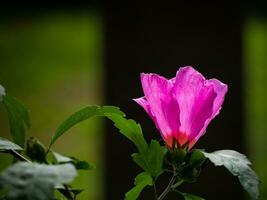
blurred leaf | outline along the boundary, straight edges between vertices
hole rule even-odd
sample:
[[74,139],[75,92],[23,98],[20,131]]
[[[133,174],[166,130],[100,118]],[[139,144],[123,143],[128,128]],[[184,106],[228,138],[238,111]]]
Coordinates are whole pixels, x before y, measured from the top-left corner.
[[205,200],[205,199],[198,196],[193,195],[191,194],[185,193],[181,193],[183,196],[185,200]]
[[152,140],[149,147],[145,151],[137,153],[132,154],[133,160],[143,169],[149,174],[150,174],[152,178],[156,178],[162,173],[163,169],[162,170],[163,161],[165,153],[165,147],[160,146],[159,142],[155,140]]
[[5,89],[1,84],[0,86],[0,101],[4,100],[3,99],[3,95],[4,97],[6,95],[5,90]]
[[76,189],[70,188],[70,191],[75,195],[77,195],[84,191],[84,189]]
[[55,158],[58,164],[59,163],[63,163],[72,162],[72,159],[70,157],[64,156],[60,154],[53,151],[52,152],[52,153]]
[[3,151],[10,150],[23,150],[20,146],[6,139],[0,137],[0,151],[5,150]]
[[143,172],[136,176],[134,184],[136,185],[129,191],[125,194],[125,200],[136,200],[144,188],[149,185],[150,186],[152,186],[153,182],[153,181],[150,175],[145,172]]
[[46,150],[43,144],[37,139],[33,137],[32,137],[27,140],[26,149],[26,154],[32,161],[36,161],[40,163],[47,163],[46,156]]
[[60,154],[53,151],[52,152],[53,154],[57,162],[57,163],[61,164],[62,163],[72,163],[78,171],[79,170],[90,170],[95,169],[95,165],[91,164],[90,164],[86,161],[82,161],[74,157],[70,157],[64,156]]
[[140,152],[146,151],[146,150],[148,147],[148,145],[143,135],[141,126],[131,119],[127,119],[122,116],[123,115],[111,114],[106,114],[106,115],[110,120],[114,122],[114,126],[118,128],[121,133],[127,138],[134,143],[139,151]]
[[251,163],[247,158],[246,156],[238,152],[231,150],[221,150],[210,153],[203,152],[203,153],[210,161],[214,163],[215,166],[223,166],[227,168],[233,175],[238,177],[241,184],[245,190],[249,193],[253,200],[254,199],[258,199],[259,193],[259,182],[258,178],[256,174],[249,166]]
[[30,128],[31,124],[30,123],[30,119],[28,110],[25,108],[23,104],[22,104],[14,98],[8,95],[4,95],[6,96],[3,96],[3,103],[8,114],[10,127],[10,131],[13,137],[14,142],[22,147],[24,147],[26,135],[26,128]]
[[62,123],[57,129],[53,135],[50,141],[49,148],[47,149],[51,149],[50,148],[59,137],[72,127],[77,124],[85,120],[95,116],[105,116],[106,114],[110,114],[114,113],[118,115],[119,116],[124,116],[124,114],[118,107],[110,106],[102,106],[104,107],[96,106],[89,106],[80,110],[73,114]]
[[69,183],[74,179],[77,174],[76,170],[72,164],[52,165],[38,164],[36,163],[20,162],[11,166],[4,171],[1,175],[0,180],[0,184],[10,189],[10,191],[8,194],[8,199],[19,200],[21,199],[26,200],[49,200],[53,198],[53,191],[55,187],[60,185]]
[[72,163],[75,167],[77,170],[91,170],[96,168],[94,164],[89,163],[86,161],[82,161],[74,157],[70,157],[72,158]]
[[80,189],[68,187],[67,188],[63,186],[59,186],[55,188],[64,195],[63,193],[65,193],[66,189],[70,192],[74,194],[75,195],[77,195],[84,191],[84,189]]

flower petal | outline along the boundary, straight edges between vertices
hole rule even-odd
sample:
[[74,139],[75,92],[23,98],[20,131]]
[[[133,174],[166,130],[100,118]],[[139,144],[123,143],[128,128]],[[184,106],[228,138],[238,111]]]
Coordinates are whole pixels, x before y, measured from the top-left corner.
[[212,114],[205,122],[205,123],[199,134],[195,136],[195,138],[191,141],[189,145],[190,147],[191,148],[205,132],[207,128],[207,127],[211,121],[213,119],[219,114],[221,107],[224,101],[224,98],[226,94],[228,89],[227,85],[223,83],[216,79],[211,79],[207,81],[207,84],[212,85],[213,89],[216,94],[216,98],[214,100]]
[[[180,112],[180,120],[181,124],[180,131],[181,134],[186,134],[190,141],[196,137],[200,132],[204,126],[207,119],[211,117],[213,112],[213,102],[216,97],[216,93],[215,93],[212,85],[206,84],[205,78],[197,71],[189,66],[188,67],[180,68],[181,69],[177,72],[176,79],[174,86],[174,95],[177,100],[179,104]],[[177,137],[179,138],[179,134]]]
[[213,111],[213,117],[214,117],[219,114],[219,112],[224,101],[225,94],[227,93],[228,87],[227,85],[223,83],[216,79],[211,79],[207,81],[211,84],[212,84],[217,95],[215,101],[214,100]]
[[158,75],[154,74],[147,74],[141,73],[141,79],[143,90],[145,95],[145,99],[138,99],[137,101],[146,111],[150,115],[157,127],[160,131],[166,143],[170,146],[172,146],[172,140],[173,136],[179,129],[180,124],[179,121],[179,107],[177,101],[173,97],[172,93],[173,85],[172,81]]
[[149,104],[146,99],[145,97],[139,97],[141,98],[132,99],[137,103],[142,107],[143,107],[146,112],[148,113],[151,118],[152,118],[152,114],[151,113]]

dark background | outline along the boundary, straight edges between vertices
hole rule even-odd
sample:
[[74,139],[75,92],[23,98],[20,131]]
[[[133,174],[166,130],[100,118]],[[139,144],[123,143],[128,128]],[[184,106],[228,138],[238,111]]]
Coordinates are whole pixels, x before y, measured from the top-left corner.
[[[106,70],[107,82],[106,91],[108,104],[119,105],[131,118],[135,119],[142,124],[146,138],[159,138],[159,134],[154,125],[147,115],[132,99],[143,95],[140,83],[139,74],[143,72],[153,72],[172,78],[180,66],[192,65],[210,79],[215,77],[229,85],[229,91],[220,116],[215,119],[209,127],[206,134],[200,141],[196,147],[211,151],[219,149],[234,149],[244,153],[242,122],[243,118],[242,103],[242,51],[241,34],[244,15],[244,5],[224,2],[216,3],[211,3],[180,1],[157,1],[133,2],[125,4],[114,1],[106,6],[105,14],[106,28]],[[113,128],[111,123],[108,123],[106,143],[107,149],[106,153],[107,163],[106,179],[108,199],[123,199],[122,191],[126,191],[133,183],[133,179],[140,170],[131,160],[130,154],[136,149],[120,135],[116,134],[117,130]],[[223,200],[228,199],[241,199],[243,193],[237,179],[231,176],[225,169],[209,167],[203,171],[198,182],[185,187],[185,191],[210,199]],[[152,199],[151,192],[147,190],[141,199]],[[177,199],[177,194],[168,198]]]

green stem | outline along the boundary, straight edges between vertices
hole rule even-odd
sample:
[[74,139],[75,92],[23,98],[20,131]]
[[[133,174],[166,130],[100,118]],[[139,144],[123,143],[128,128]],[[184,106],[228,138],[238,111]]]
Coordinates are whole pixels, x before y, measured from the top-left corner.
[[31,163],[31,161],[17,152],[15,150],[11,150],[9,151],[11,155],[12,155],[16,158],[21,161],[26,161]]
[[179,186],[185,181],[183,180],[179,180],[178,182],[173,185],[172,185],[171,189],[173,190]]
[[158,200],[158,196],[157,192],[156,183],[154,179],[153,184],[154,192],[155,196],[155,200]]
[[174,173],[169,183],[165,189],[162,193],[158,198],[157,200],[161,200],[165,198],[165,197],[172,189],[172,187],[176,180],[176,176]]

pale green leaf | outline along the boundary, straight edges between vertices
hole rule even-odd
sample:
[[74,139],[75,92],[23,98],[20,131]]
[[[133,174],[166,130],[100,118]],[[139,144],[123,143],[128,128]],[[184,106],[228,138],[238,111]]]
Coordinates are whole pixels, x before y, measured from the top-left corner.
[[6,139],[0,137],[0,151],[13,150],[22,150],[22,148],[18,145]]
[[72,162],[72,159],[70,157],[64,156],[60,154],[53,151],[52,152],[52,153],[55,158],[58,164],[59,163],[63,163]]
[[1,84],[0,86],[0,101],[4,100],[3,99],[3,95],[4,97],[6,93],[5,94],[5,89]]
[[152,186],[153,182],[152,178],[151,177],[148,173],[144,172],[143,172],[136,176],[134,184],[136,185],[129,191],[125,194],[125,200],[136,200],[142,191],[146,186]]
[[53,192],[55,187],[70,183],[76,176],[77,172],[72,164],[52,165],[38,164],[36,163],[20,162],[13,165],[8,168],[1,174],[0,181],[0,185],[8,188],[9,192],[7,196],[8,199],[19,200],[19,199],[30,200],[51,200],[53,197]]
[[68,130],[75,125],[83,121],[93,117],[96,116],[104,116],[107,114],[116,114],[120,116],[124,116],[124,114],[118,107],[110,106],[102,106],[104,107],[98,106],[89,106],[80,110],[73,114],[69,117],[57,128],[50,141],[49,148],[53,145],[56,140]]
[[90,170],[95,169],[95,165],[87,162],[88,161],[82,161],[74,157],[70,157],[64,156],[60,154],[53,151],[52,152],[52,153],[58,164],[59,162],[59,164],[66,163],[72,163],[78,171],[79,170]]
[[231,150],[219,150],[221,151],[216,151],[211,153],[203,152],[206,157],[212,162],[213,162],[215,166],[223,166],[227,168],[234,176],[237,176],[241,184],[245,190],[249,193],[253,200],[254,199],[258,199],[259,193],[259,180],[256,174],[249,166],[251,163],[247,158],[246,156],[238,152]]

